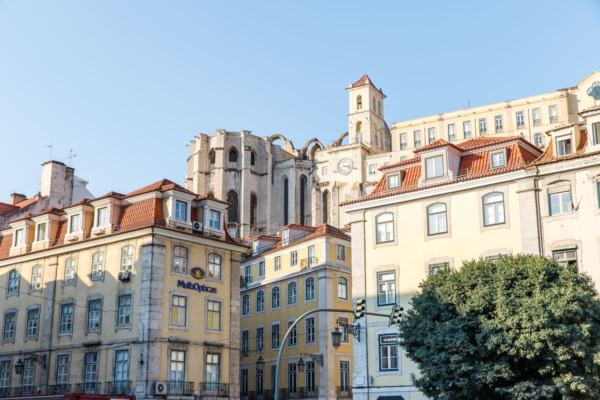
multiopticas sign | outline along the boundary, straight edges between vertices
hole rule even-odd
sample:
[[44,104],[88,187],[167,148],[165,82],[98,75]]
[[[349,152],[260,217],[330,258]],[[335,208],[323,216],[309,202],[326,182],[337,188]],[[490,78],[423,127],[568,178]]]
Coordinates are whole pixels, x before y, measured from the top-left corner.
[[199,284],[200,283],[193,283],[189,281],[187,282],[183,280],[178,280],[177,287],[186,289],[193,290],[200,292],[217,293],[217,288]]

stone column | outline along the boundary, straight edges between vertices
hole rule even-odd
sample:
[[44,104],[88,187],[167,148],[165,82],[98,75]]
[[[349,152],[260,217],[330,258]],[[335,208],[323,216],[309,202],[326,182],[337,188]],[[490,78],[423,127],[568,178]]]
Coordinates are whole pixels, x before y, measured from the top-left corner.
[[240,397],[240,337],[241,333],[240,324],[241,313],[240,308],[240,261],[241,253],[236,252],[232,252],[230,260],[231,265],[230,272],[230,288],[231,292],[230,311],[230,330],[229,335],[230,339],[229,354],[229,366],[230,398],[235,399]]

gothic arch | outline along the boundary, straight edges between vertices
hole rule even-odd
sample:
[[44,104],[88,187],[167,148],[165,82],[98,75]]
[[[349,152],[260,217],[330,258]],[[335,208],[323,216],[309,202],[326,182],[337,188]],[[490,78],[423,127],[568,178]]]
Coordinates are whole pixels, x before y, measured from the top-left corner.
[[299,223],[302,225],[306,225],[306,212],[307,208],[306,205],[307,201],[308,185],[308,180],[305,175],[301,175],[299,181],[300,193],[299,191],[300,200],[299,198],[300,206],[300,214]]
[[310,147],[310,149],[309,156],[310,154],[310,159],[314,159],[314,154],[317,150],[316,149],[322,150],[325,148],[320,141],[316,138],[312,138],[305,144],[301,150],[301,155],[305,156]]
[[239,196],[234,190],[230,190],[227,195],[227,201],[231,204],[230,209],[228,215],[228,223],[239,223]]
[[289,224],[289,180],[288,178],[285,174],[282,178],[282,191],[281,189],[282,197],[283,222],[284,226]]
[[345,132],[333,143],[335,147],[336,146],[340,146],[345,138],[348,137],[349,137],[349,132]]

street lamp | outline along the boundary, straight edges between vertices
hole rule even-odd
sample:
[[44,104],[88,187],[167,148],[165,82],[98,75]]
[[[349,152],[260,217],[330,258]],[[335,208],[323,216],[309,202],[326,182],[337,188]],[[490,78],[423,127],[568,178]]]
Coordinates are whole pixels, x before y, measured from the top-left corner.
[[340,344],[341,344],[342,332],[339,331],[338,327],[336,327],[334,331],[331,332],[332,338],[332,342],[333,346],[335,349],[339,348]]
[[262,371],[265,363],[263,357],[262,359],[262,355],[259,355],[259,357],[257,361],[256,362],[257,368]]
[[299,362],[298,360],[297,365],[299,372],[304,372],[305,366],[306,363],[304,361],[301,356]]
[[20,358],[15,364],[15,373],[18,375],[22,375],[24,367],[24,363]]

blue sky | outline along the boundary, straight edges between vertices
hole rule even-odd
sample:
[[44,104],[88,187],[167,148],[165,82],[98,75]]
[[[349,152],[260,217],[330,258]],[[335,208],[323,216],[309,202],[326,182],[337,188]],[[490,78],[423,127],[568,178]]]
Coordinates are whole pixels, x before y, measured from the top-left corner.
[[66,1],[0,0],[0,168],[0,201],[8,202],[13,191],[34,195],[39,189],[40,165],[49,159],[48,145],[53,145],[52,158],[67,162],[70,148],[74,150],[76,174],[90,182],[88,187],[97,197],[111,190],[127,192],[165,177],[182,184],[186,173],[187,143],[198,133],[213,133],[216,129],[249,130],[260,136],[282,133],[300,147],[313,136],[328,144],[346,130],[347,98],[345,87],[366,72],[386,94],[385,117],[388,123],[467,107],[468,99],[472,106],[517,98],[571,86],[600,67],[600,2],[594,0],[471,2],[249,1]]

